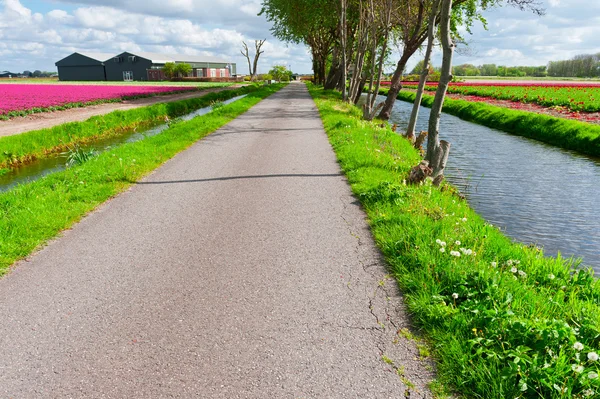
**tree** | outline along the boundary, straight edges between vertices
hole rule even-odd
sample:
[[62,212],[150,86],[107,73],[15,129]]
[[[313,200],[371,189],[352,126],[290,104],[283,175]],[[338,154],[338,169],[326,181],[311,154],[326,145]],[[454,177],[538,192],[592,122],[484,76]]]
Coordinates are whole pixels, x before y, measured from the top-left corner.
[[480,67],[482,77],[483,76],[497,76],[498,72],[498,67],[494,64],[485,64]]
[[[411,56],[418,50],[427,37],[428,25],[425,17],[430,12],[432,0],[402,0],[406,3],[404,15],[398,27],[398,32],[402,46],[402,53],[392,77],[388,95],[378,118],[386,120],[390,117],[392,109],[398,94],[402,87],[402,79],[406,65]],[[455,0],[452,5],[451,22],[451,27],[454,37],[461,39],[457,26],[464,26],[468,33],[475,20],[485,21],[481,14],[481,10],[503,4],[515,6],[521,9],[528,9],[539,15],[543,14],[544,10],[539,5],[539,0]]]
[[32,77],[32,72],[28,70],[25,70],[23,73],[24,76],[28,77]]
[[41,77],[42,73],[40,70],[35,70],[32,74],[33,77]]
[[170,79],[176,76],[176,64],[173,62],[168,62],[163,66],[162,70],[165,76]]
[[433,0],[428,23],[428,41],[424,60],[420,61],[417,67],[421,64],[420,78],[409,122],[406,133],[406,137],[413,143],[416,124],[418,118],[420,106],[427,78],[431,72],[430,58],[432,51],[435,38],[435,22],[438,17],[441,0]]
[[190,64],[184,63],[179,63],[175,65],[174,72],[176,76],[180,77],[184,77],[189,76],[189,75],[192,70],[192,68]]
[[253,82],[256,78],[258,62],[260,55],[265,52],[260,50],[266,40],[266,39],[261,40],[255,40],[255,53],[253,62],[251,65],[251,58],[249,52],[248,46],[244,41],[242,42],[244,50],[240,50],[241,54],[245,56],[247,60],[249,68],[249,73]]
[[276,65],[267,73],[270,75],[276,80],[279,82],[284,81],[289,81],[291,78],[292,73],[288,70],[286,66],[282,65]]

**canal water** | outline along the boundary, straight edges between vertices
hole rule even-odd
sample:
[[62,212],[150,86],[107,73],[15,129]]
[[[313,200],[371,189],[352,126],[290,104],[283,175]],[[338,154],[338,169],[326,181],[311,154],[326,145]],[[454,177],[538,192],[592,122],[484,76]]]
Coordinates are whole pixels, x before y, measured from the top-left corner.
[[[545,254],[555,256],[559,251],[563,257],[575,256],[583,258],[583,265],[592,267],[600,275],[600,160],[539,142],[462,120],[451,115],[443,114],[441,119],[440,138],[449,141],[452,145],[446,171],[447,179],[465,195],[470,205],[490,223],[499,227],[514,240],[543,247]],[[398,132],[405,131],[413,104],[398,100],[395,105],[389,122],[398,124]],[[430,108],[421,107],[416,130],[427,130]],[[383,101],[385,97],[379,96],[378,100]]]
[[[57,172],[65,169],[68,158],[68,154],[64,153],[47,158],[40,159],[32,163],[15,168],[5,174],[0,176],[0,193],[9,190],[16,185],[31,182],[51,173]],[[133,130],[118,136],[100,140],[88,145],[80,146],[84,150],[93,150],[99,153],[106,151],[122,144],[135,142],[159,134],[168,128],[170,124],[162,123],[143,131],[138,132]],[[204,115],[212,111],[214,107],[210,106],[198,109],[190,113],[177,118],[170,123],[177,123],[180,121],[188,121],[195,117]],[[222,105],[227,105],[244,97],[247,95],[241,95],[222,102]]]

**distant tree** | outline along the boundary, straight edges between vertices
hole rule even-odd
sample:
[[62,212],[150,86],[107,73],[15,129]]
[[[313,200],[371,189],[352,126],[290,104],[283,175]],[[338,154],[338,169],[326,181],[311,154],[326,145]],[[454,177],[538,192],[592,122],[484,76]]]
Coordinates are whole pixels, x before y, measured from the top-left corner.
[[260,55],[265,52],[261,50],[261,46],[262,47],[266,40],[267,39],[261,40],[255,40],[255,53],[253,63],[251,63],[249,51],[247,44],[243,40],[242,42],[243,46],[243,50],[240,50],[241,54],[245,56],[247,60],[249,67],[249,73],[251,77],[251,80],[255,80],[257,72],[257,68],[258,62]]
[[176,76],[180,77],[184,77],[189,76],[190,72],[192,71],[192,67],[190,64],[184,63],[179,63],[175,65],[174,72]]
[[32,76],[32,72],[28,70],[25,70],[23,73],[23,75],[27,77],[31,77]]
[[498,72],[498,67],[494,64],[485,64],[480,67],[481,75],[484,76],[497,76]]
[[41,77],[42,73],[40,70],[35,70],[32,75],[34,77]]
[[166,77],[170,79],[171,78],[175,76],[176,76],[176,64],[172,62],[167,62],[162,69],[162,70]]
[[[424,60],[420,60],[412,70],[411,69],[410,75],[419,75],[422,73],[423,69]],[[435,72],[433,67],[430,63],[428,69],[428,74],[430,75],[434,73]]]
[[273,76],[274,79],[280,82],[283,80],[286,81],[290,81],[292,72],[288,70],[286,66],[282,65],[275,65],[269,72],[269,74]]
[[463,65],[458,65],[453,67],[453,74],[457,76],[476,76],[480,75],[480,71],[478,68],[471,64],[461,64]]

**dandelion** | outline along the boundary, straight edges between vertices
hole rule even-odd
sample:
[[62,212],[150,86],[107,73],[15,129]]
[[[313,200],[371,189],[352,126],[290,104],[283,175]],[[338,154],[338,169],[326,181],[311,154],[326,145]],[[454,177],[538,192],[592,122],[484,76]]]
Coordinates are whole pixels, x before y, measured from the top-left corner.
[[598,374],[599,373],[592,371],[587,374],[589,375],[587,375],[589,379],[594,379],[598,378]]
[[455,240],[455,244],[458,246],[461,245],[461,242],[457,240],[456,242]]
[[555,275],[553,274],[549,274],[548,277],[550,280],[554,280],[555,279]]
[[597,353],[595,352],[589,352],[587,356],[588,360],[593,362],[598,361],[599,357]]
[[[573,364],[571,367],[574,372],[577,373],[582,373],[584,371],[584,367],[581,365]],[[589,373],[588,376],[589,378]]]
[[584,349],[584,345],[580,342],[576,342],[573,346],[573,348],[577,350],[578,351],[580,351]]
[[453,293],[452,296],[453,299],[458,299],[459,295],[457,293]]
[[460,257],[461,256],[460,252],[456,251],[450,251],[450,255],[457,257]]
[[491,266],[495,268],[496,266],[497,268],[497,262],[491,262]]
[[443,247],[442,247],[438,250],[442,253],[444,253],[445,252],[445,248]]
[[518,269],[515,267],[513,267],[509,270],[513,273],[517,273]]

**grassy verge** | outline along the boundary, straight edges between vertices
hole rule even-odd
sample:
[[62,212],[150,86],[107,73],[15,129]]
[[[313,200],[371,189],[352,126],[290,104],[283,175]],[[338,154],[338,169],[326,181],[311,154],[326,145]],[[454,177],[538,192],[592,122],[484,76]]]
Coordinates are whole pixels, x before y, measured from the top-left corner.
[[600,337],[600,285],[590,270],[577,270],[573,261],[542,256],[541,250],[513,242],[479,216],[446,183],[439,189],[430,185],[408,186],[403,183],[411,167],[420,161],[419,155],[406,140],[385,127],[361,120],[361,112],[354,107],[340,102],[338,94],[311,88],[327,133],[342,168],[368,216],[374,238],[385,257],[403,292],[405,301],[414,319],[430,340],[438,365],[439,381],[462,397],[487,399],[522,398],[573,398],[600,397],[599,367]]
[[45,129],[0,138],[0,170],[7,167],[29,162],[39,158],[62,152],[76,144],[88,144],[97,140],[119,135],[134,129],[143,129],[164,122],[165,117],[177,117],[207,106],[216,101],[226,100],[241,94],[245,94],[257,89],[257,86],[246,86],[238,89],[212,93],[199,97],[175,102],[161,103],[145,107],[124,111],[115,111],[104,115],[94,116],[83,122],[72,122]]
[[273,85],[257,89],[244,98],[226,106],[219,107],[209,114],[188,121],[175,124],[163,133],[135,143],[126,144],[101,154],[79,166],[49,175],[37,181],[17,187],[5,193],[0,194],[0,275],[4,274],[15,261],[26,256],[42,244],[78,221],[87,213],[111,197],[119,193],[160,165],[201,138],[216,130],[246,111],[261,100],[280,89],[283,85]]
[[[577,151],[584,154],[600,157],[600,127],[592,124],[523,111],[513,110],[481,103],[477,103],[460,100],[455,100],[447,98],[444,103],[443,111],[465,120],[474,122],[492,128],[498,129],[508,133],[527,137],[563,148]],[[398,99],[409,102],[414,102],[415,94],[410,92],[402,91],[398,94]],[[421,104],[431,108],[434,96],[424,95]],[[387,89],[383,89],[380,94],[387,94]]]

